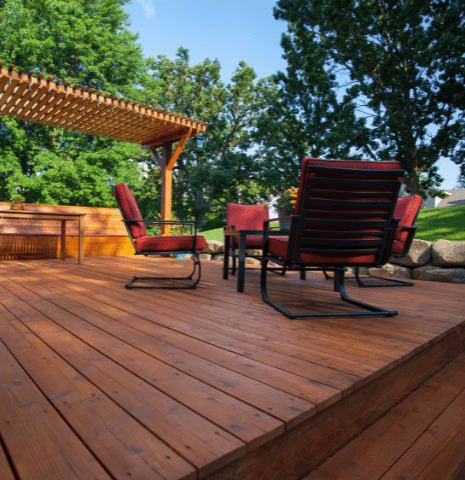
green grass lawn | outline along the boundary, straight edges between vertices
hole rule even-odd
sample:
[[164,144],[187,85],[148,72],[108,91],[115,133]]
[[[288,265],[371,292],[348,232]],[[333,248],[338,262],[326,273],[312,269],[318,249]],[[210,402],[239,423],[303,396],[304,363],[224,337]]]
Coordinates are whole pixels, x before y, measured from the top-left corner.
[[[417,220],[416,224],[418,228],[416,234],[415,238],[434,242],[440,239],[444,239],[452,241],[465,241],[465,206],[457,206],[455,207],[450,207],[430,209],[422,209]],[[223,241],[223,229],[220,228],[200,233],[208,240],[216,240]]]
[[[199,235],[200,235],[204,236],[206,240],[218,240],[222,242],[224,241],[223,231],[222,227],[219,228],[199,233]],[[274,225],[273,222],[272,225]],[[277,226],[277,221],[276,224]]]
[[223,227],[211,230],[199,233],[200,235],[204,236],[206,240],[218,240],[222,242],[223,242],[224,239],[223,234]]
[[454,207],[448,207],[429,209],[422,209],[416,222],[417,230],[415,238],[434,242],[440,239],[444,239],[452,241],[465,241],[465,206],[456,206]]

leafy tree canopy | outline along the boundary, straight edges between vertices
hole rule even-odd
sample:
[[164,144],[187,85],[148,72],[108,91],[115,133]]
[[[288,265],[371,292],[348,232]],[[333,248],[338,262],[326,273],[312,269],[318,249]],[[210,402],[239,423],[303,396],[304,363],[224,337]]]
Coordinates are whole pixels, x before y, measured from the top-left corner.
[[[122,8],[126,1],[118,0],[2,0],[0,4],[0,60],[59,78],[88,85],[97,89],[125,95],[138,92],[134,88],[145,69],[141,47],[136,43],[137,37],[127,29],[128,16]],[[112,183],[116,181],[138,181],[137,161],[141,156],[140,146],[80,134],[26,122],[0,117],[0,146],[2,153],[0,164],[0,199],[8,201],[11,195],[21,193],[27,202],[39,202],[101,206],[114,206],[111,196]]]
[[[191,213],[203,224],[206,220],[209,227],[223,225],[225,203],[237,201],[248,203],[263,201],[268,197],[268,192],[261,179],[261,164],[254,149],[252,132],[260,115],[264,113],[267,88],[266,80],[256,80],[256,74],[252,68],[241,62],[233,75],[230,84],[224,85],[220,78],[220,62],[207,59],[198,65],[189,65],[188,49],[180,48],[174,62],[163,56],[148,59],[150,72],[143,82],[144,103],[155,102],[165,108],[208,122],[203,148],[197,148],[193,140],[189,141],[175,166],[173,204],[180,219]],[[156,164],[152,162],[150,177],[157,179]]]
[[[293,127],[302,121],[307,129],[309,119],[322,131],[323,142],[310,131],[308,153],[322,151],[333,140],[340,145],[341,153],[348,147],[354,152],[375,160],[384,158],[399,160],[407,173],[406,183],[411,192],[418,193],[428,186],[437,184],[441,181],[434,163],[442,156],[448,157],[463,167],[465,160],[464,122],[465,98],[465,34],[464,27],[465,9],[463,0],[278,0],[274,13],[276,18],[288,21],[289,29],[282,42],[289,65],[287,75],[279,74],[277,78],[284,84],[285,93],[290,97]],[[317,111],[322,106],[326,115],[322,121],[318,119]],[[336,128],[331,133],[326,120]],[[306,110],[309,104],[312,110],[309,116]],[[353,116],[356,104],[357,116]]]

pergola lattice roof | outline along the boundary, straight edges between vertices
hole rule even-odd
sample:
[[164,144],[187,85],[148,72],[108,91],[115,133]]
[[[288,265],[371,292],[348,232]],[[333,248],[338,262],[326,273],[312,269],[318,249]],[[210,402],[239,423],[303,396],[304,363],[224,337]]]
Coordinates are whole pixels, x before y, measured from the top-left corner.
[[[94,93],[95,89],[90,90],[77,84],[72,87],[69,81],[62,85],[60,80],[52,82],[53,77],[44,78],[43,73],[34,78],[34,70],[24,75],[22,67],[18,72],[13,71],[14,66],[10,65],[9,69],[1,68],[0,81],[0,115],[69,130],[138,144],[149,147],[157,147],[181,140],[184,137],[193,137],[206,130],[206,123],[197,121],[182,115],[122,98],[101,92]],[[0,62],[0,68],[4,64]]]

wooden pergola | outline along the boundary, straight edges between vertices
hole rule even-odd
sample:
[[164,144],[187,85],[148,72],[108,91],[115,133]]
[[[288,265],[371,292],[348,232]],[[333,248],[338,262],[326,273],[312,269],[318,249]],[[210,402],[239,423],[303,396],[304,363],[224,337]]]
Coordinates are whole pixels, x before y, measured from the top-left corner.
[[[186,116],[110,94],[77,84],[71,87],[71,82],[62,83],[61,78],[54,82],[52,76],[45,78],[41,73],[35,76],[36,72],[32,70],[25,74],[22,67],[15,73],[13,64],[5,69],[0,61],[0,115],[21,120],[92,135],[105,137],[137,144],[150,150],[162,170],[162,196],[161,219],[167,220],[171,219],[172,170],[188,139],[206,131],[206,122],[200,122]],[[163,149],[161,157],[157,152],[158,147]],[[177,143],[173,152],[173,145]]]

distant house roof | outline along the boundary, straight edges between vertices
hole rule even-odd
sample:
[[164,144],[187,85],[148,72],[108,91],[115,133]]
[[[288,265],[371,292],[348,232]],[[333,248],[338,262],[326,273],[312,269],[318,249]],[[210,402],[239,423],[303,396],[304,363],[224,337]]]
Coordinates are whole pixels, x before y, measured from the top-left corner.
[[456,189],[448,190],[443,191],[449,195],[445,198],[440,200],[436,207],[447,207],[454,206],[465,205],[465,188],[460,189]]

